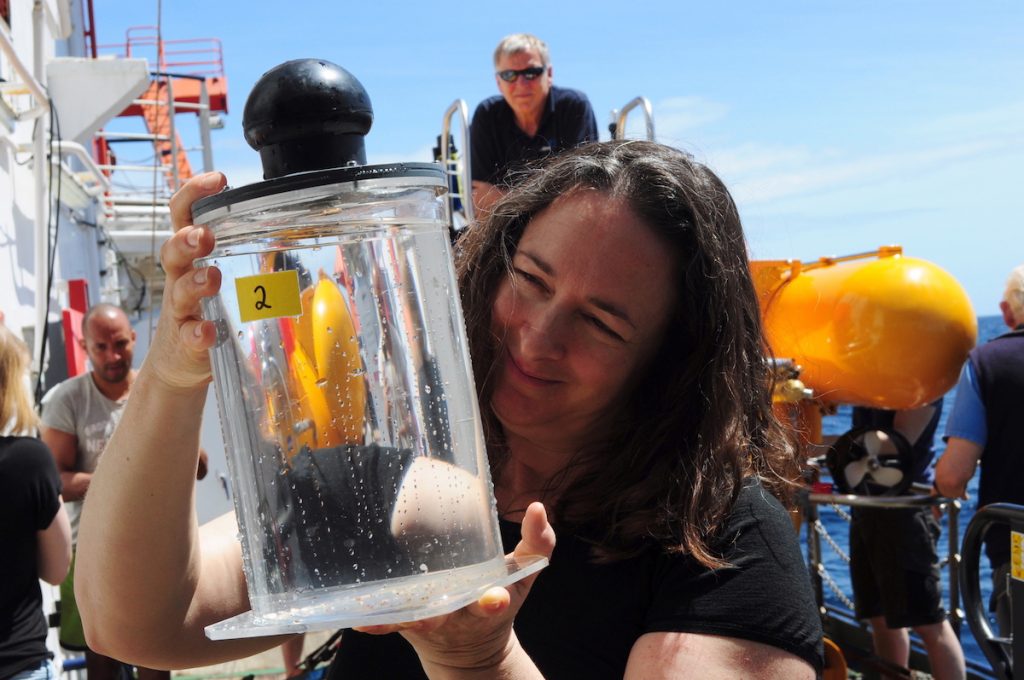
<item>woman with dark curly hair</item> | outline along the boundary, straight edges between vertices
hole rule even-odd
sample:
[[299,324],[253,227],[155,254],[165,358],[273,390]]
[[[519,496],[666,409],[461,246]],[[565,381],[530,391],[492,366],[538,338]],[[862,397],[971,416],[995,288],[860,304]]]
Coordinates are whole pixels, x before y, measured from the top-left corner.
[[[712,172],[682,152],[655,143],[619,141],[587,145],[534,168],[458,245],[457,266],[505,549],[551,556],[549,568],[506,589],[490,589],[478,602],[453,614],[408,624],[345,631],[332,677],[670,678],[695,677],[811,678],[821,667],[821,625],[787,509],[799,470],[771,406],[771,380],[740,220],[730,194]],[[182,455],[167,454],[194,450],[215,328],[199,316],[198,300],[220,287],[217,270],[193,270],[192,261],[211,252],[214,237],[206,227],[189,225],[190,203],[223,187],[224,179],[215,173],[192,180],[171,202],[177,231],[162,252],[168,287],[157,336],[128,408],[168,418],[125,419],[136,426],[119,428],[93,485],[82,529],[92,534],[78,568],[90,643],[147,665],[197,665],[279,644],[277,639],[211,642],[203,637],[203,627],[248,608],[239,550],[231,522],[196,533]],[[171,477],[176,494],[144,513],[127,511],[148,505],[135,478],[161,474]],[[102,558],[111,546],[125,544],[152,546],[131,570]]]

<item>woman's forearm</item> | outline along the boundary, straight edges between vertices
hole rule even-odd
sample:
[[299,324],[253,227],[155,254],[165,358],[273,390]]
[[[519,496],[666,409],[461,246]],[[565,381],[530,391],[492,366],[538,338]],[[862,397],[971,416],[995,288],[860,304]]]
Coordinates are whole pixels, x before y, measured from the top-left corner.
[[249,609],[234,519],[212,522],[199,531],[195,523],[194,492],[202,412],[210,380],[209,349],[217,339],[214,324],[201,319],[200,299],[217,294],[221,281],[218,269],[194,266],[214,248],[214,236],[207,228],[190,225],[192,203],[224,188],[226,179],[217,172],[191,178],[169,201],[173,234],[160,249],[165,284],[158,326],[118,427],[107,446],[92,481],[83,510],[76,567],[76,590],[89,644],[95,651],[150,668],[177,668],[202,665],[244,656],[280,643],[281,637],[213,642],[204,637],[204,627]]
[[168,386],[142,367],[122,418],[103,455],[84,506],[76,562],[76,591],[90,647],[109,656],[155,668],[177,668],[201,665],[245,656],[278,644],[280,637],[214,642],[204,637],[205,626],[246,610],[248,605],[233,522],[218,521],[202,546],[196,521],[194,495],[201,417],[207,390],[206,385],[183,389]]
[[94,475],[82,514],[76,561],[76,592],[91,645],[121,644],[121,638],[133,638],[141,643],[185,618],[199,572],[194,494],[200,421],[206,390],[205,385],[186,390],[173,390],[161,384],[144,368],[134,383],[120,423],[109,442]]

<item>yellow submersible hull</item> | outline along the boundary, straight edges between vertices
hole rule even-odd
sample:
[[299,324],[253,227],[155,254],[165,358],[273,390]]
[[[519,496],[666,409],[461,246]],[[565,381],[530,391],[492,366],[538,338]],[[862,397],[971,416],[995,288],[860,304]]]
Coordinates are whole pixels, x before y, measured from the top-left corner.
[[770,352],[774,357],[792,359],[800,368],[800,381],[813,392],[813,398],[821,404],[848,404],[891,409],[907,409],[930,403],[955,385],[961,367],[977,338],[977,320],[967,295],[955,278],[939,266],[921,259],[903,256],[901,246],[886,246],[872,252],[805,263],[798,261],[752,261],[753,276],[760,300]]

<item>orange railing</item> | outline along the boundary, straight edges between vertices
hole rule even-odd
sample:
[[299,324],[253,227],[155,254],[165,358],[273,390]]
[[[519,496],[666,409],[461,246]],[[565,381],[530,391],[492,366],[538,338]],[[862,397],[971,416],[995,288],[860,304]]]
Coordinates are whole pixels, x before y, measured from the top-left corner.
[[99,53],[125,57],[145,58],[156,65],[158,71],[186,75],[200,76],[208,78],[222,78],[224,74],[223,53],[220,38],[200,38],[167,40],[161,39],[156,26],[135,26],[127,29],[125,42],[98,46]]

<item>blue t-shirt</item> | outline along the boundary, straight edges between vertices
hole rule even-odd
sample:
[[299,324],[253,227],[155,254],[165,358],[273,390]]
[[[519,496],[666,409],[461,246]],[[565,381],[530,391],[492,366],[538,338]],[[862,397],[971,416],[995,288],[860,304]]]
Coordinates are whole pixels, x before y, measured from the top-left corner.
[[956,397],[948,418],[944,435],[944,440],[954,437],[972,442],[984,449],[987,439],[986,410],[981,398],[975,374],[969,360],[963,366],[957,387]]

